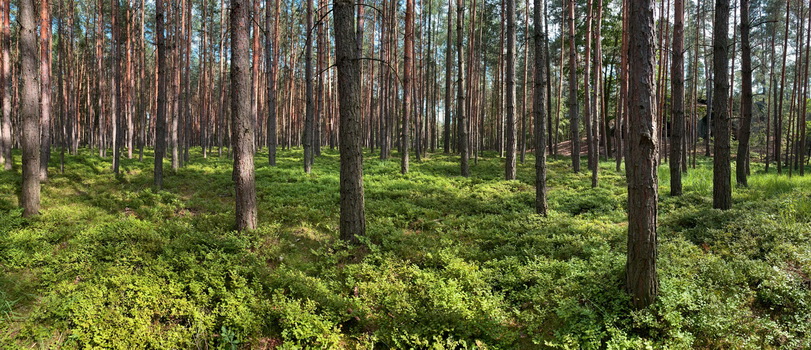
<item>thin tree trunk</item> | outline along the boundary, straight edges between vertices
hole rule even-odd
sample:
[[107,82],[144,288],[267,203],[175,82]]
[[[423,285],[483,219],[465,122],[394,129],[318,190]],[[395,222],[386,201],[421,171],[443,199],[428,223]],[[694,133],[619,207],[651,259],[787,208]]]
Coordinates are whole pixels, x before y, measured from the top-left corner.
[[463,0],[457,0],[457,16],[456,20],[457,50],[457,119],[458,132],[459,150],[461,156],[460,164],[461,168],[461,175],[468,178],[470,174],[469,167],[468,133],[467,120],[464,109],[466,98],[464,88],[463,31],[464,11]]
[[600,97],[602,93],[602,40],[601,35],[603,3],[603,0],[597,0],[596,9],[596,22],[594,32],[594,42],[595,46],[594,61],[594,86],[592,90],[591,114],[592,118],[591,124],[592,144],[591,144],[593,156],[592,177],[592,188],[598,187],[598,181],[600,154],[600,130],[602,111],[602,100]]
[[752,110],[752,79],[751,56],[751,49],[749,39],[750,24],[749,21],[749,0],[740,0],[741,34],[742,62],[741,72],[742,76],[741,115],[741,122],[738,137],[738,147],[736,159],[736,175],[737,185],[745,187],[748,185],[746,167],[749,156],[749,141],[751,132]]
[[683,161],[681,148],[684,131],[684,0],[674,0],[675,12],[675,17],[672,46],[671,77],[671,105],[672,125],[670,141],[671,145],[670,154],[670,176],[671,196],[678,196],[682,194],[681,166]]
[[522,86],[521,119],[520,151],[520,162],[524,163],[526,154],[527,140],[527,114],[528,116],[527,107],[527,95],[528,77],[530,68],[529,59],[529,45],[530,41],[529,24],[530,20],[529,13],[530,2],[527,0],[525,3],[525,24],[524,31],[525,35],[524,46],[524,64]]
[[506,0],[506,20],[507,24],[506,39],[506,59],[505,64],[506,96],[506,131],[507,137],[506,147],[505,180],[514,180],[516,175],[516,131],[515,108],[515,27],[516,17],[515,0]]
[[164,22],[164,0],[156,0],[156,21],[157,43],[157,63],[158,71],[157,75],[158,81],[157,101],[155,129],[154,183],[157,190],[161,190],[163,186],[163,160],[166,150],[166,99],[167,87],[166,50]]
[[778,174],[782,174],[781,143],[783,124],[783,107],[786,69],[786,63],[788,43],[790,9],[791,3],[790,1],[786,1],[786,13],[785,32],[783,46],[781,80],[778,97],[774,132],[774,158],[776,162]]
[[313,126],[314,110],[312,53],[313,49],[313,0],[306,0],[307,4],[306,17],[307,29],[305,48],[305,93],[306,103],[304,132],[303,136],[304,156],[304,169],[305,173],[310,173],[313,162]]
[[113,136],[113,170],[115,174],[119,174],[120,162],[120,151],[122,138],[121,107],[121,103],[120,99],[121,93],[120,56],[119,43],[120,45],[118,16],[119,8],[119,0],[111,0],[112,4],[112,14],[111,19],[112,37],[111,44],[112,58],[111,62],[112,78],[111,85],[112,89],[111,94],[111,116]]
[[40,178],[41,182],[48,182],[48,164],[50,159],[51,141],[51,68],[51,27],[50,8],[48,0],[40,0],[40,59],[41,109],[41,115],[40,124],[41,133]]
[[577,54],[575,42],[575,8],[576,4],[575,0],[569,0],[568,24],[569,30],[569,92],[568,97],[571,137],[571,154],[573,171],[578,174],[580,170],[580,146],[579,123],[577,92],[577,79],[576,75],[577,65]]
[[[594,155],[592,126],[593,122],[593,118],[591,100],[591,70],[592,34],[593,0],[587,0],[586,22],[585,35],[585,53],[583,70],[584,104],[584,130],[586,134],[587,152],[587,167],[590,171],[595,168]],[[574,124],[579,128],[579,125]]]
[[[278,46],[279,38],[280,0],[266,0],[266,31],[268,35],[266,47],[266,61],[268,66],[267,103],[268,108],[267,133],[268,161],[270,166],[276,166],[277,141],[277,87],[278,57],[279,53]],[[273,19],[273,24],[271,28],[271,16]]]
[[444,153],[450,153],[451,121],[451,109],[452,97],[451,80],[453,56],[452,45],[452,28],[453,0],[448,0],[447,29],[447,37],[445,54],[446,62],[445,87],[444,127],[443,130],[444,135],[443,140],[443,145]]
[[406,0],[405,25],[404,48],[403,63],[404,67],[403,84],[403,112],[401,128],[401,173],[406,174],[409,169],[409,152],[410,142],[409,138],[410,120],[410,116],[412,109],[412,79],[413,69],[412,62],[414,47],[414,0]]
[[[541,0],[534,0],[534,7],[533,11],[534,19],[534,49],[535,58],[534,87],[533,109],[535,128],[535,155],[536,161],[535,165],[536,173],[535,181],[536,191],[535,205],[536,213],[546,216],[548,209],[546,194],[547,190],[546,181],[546,154],[545,125],[546,119],[544,115],[547,111],[545,107],[548,102],[544,85],[546,85],[547,75],[545,71],[546,63],[546,56],[544,50],[547,41],[546,34],[541,27]],[[544,29],[547,25],[544,21]]]
[[11,79],[11,73],[10,44],[11,40],[10,23],[10,4],[11,0],[3,0],[2,7],[2,74],[0,77],[0,90],[2,93],[2,123],[0,123],[0,143],[2,143],[2,154],[1,156],[4,170],[11,170],[13,165],[12,150],[13,146],[12,139],[12,127],[11,123],[12,99],[11,95],[12,89],[8,86]]

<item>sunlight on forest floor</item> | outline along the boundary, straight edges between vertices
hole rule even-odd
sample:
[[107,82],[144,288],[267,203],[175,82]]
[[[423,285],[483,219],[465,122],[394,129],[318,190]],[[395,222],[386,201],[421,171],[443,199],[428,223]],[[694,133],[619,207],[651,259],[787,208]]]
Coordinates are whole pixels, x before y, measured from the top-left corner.
[[472,178],[459,177],[458,157],[434,154],[422,162],[412,161],[410,174],[400,175],[399,158],[383,161],[367,150],[364,167],[368,232],[361,248],[348,248],[338,241],[338,152],[325,150],[308,176],[302,172],[301,149],[280,152],[277,167],[266,166],[267,152],[257,154],[258,231],[235,234],[230,159],[209,156],[207,160],[195,149],[190,164],[173,174],[167,169],[164,192],[152,192],[152,158],[122,161],[122,175],[115,177],[108,161],[83,150],[79,156],[66,156],[65,174],[58,174],[58,156],[53,156],[51,181],[43,186],[42,216],[24,220],[17,206],[21,170],[0,173],[0,347],[14,349],[22,347],[103,348],[369,348],[502,349],[550,347],[555,348],[809,348],[811,338],[811,177],[764,175],[760,164],[754,164],[749,188],[734,188],[732,211],[711,210],[712,164],[704,159],[684,177],[685,196],[669,197],[668,167],[660,167],[659,265],[661,296],[652,308],[634,313],[622,288],[626,239],[626,191],[623,174],[615,172],[613,160],[600,163],[600,188],[591,189],[590,173],[571,174],[568,160],[549,160],[550,217],[534,215],[534,157],[518,165],[518,181],[503,181],[503,160],[490,153],[471,168]]

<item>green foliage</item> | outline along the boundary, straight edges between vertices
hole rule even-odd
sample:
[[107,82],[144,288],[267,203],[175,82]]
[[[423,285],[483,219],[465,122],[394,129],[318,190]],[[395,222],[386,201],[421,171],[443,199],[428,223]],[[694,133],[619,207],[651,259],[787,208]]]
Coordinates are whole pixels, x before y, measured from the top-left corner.
[[757,165],[748,188],[735,188],[734,209],[724,212],[710,209],[712,172],[706,159],[685,176],[685,196],[669,197],[667,168],[660,169],[660,297],[652,308],[633,312],[623,289],[626,241],[626,191],[623,174],[614,171],[613,162],[601,163],[600,187],[592,189],[589,173],[571,174],[566,160],[549,159],[550,216],[534,215],[534,162],[518,164],[518,180],[502,181],[503,161],[487,153],[472,168],[473,178],[459,178],[457,157],[435,154],[412,166],[411,174],[399,175],[399,162],[366,155],[365,172],[368,234],[357,248],[338,241],[338,154],[329,150],[317,159],[311,175],[300,170],[300,148],[279,153],[279,167],[258,166],[257,173],[260,223],[256,232],[232,232],[234,214],[230,160],[195,156],[190,164],[165,178],[165,191],[151,191],[151,161],[122,160],[122,175],[116,178],[109,170],[109,162],[86,151],[67,158],[65,174],[54,173],[43,189],[43,215],[24,220],[16,205],[19,171],[0,173],[0,334],[0,348],[219,348],[479,349],[804,348],[811,347],[811,179],[758,173]]

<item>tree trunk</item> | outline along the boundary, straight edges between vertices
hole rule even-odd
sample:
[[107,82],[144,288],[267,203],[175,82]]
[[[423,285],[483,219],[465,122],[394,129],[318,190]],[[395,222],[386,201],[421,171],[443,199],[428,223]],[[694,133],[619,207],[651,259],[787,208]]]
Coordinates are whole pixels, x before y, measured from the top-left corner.
[[593,0],[587,0],[585,39],[585,53],[583,70],[584,104],[584,130],[586,134],[587,152],[587,168],[590,170],[594,169],[595,164],[594,162],[593,137],[592,129],[593,119],[591,100],[590,98],[592,89],[591,86],[591,73],[590,66],[592,47],[592,27],[593,5]]
[[783,107],[786,69],[786,63],[788,44],[790,10],[791,2],[786,0],[786,11],[785,32],[783,46],[782,62],[781,77],[781,81],[779,90],[777,106],[775,118],[774,139],[774,158],[776,162],[778,174],[782,174],[781,146],[783,123]]
[[340,236],[342,240],[357,243],[359,237],[365,235],[365,228],[366,224],[364,206],[362,138],[360,132],[360,78],[359,53],[356,45],[354,7],[353,0],[334,0],[333,10],[336,59],[338,74],[338,88],[340,116],[339,142],[340,146]]
[[305,173],[310,173],[313,162],[313,123],[314,113],[313,68],[312,64],[313,38],[313,0],[307,0],[306,20],[307,26],[305,49],[305,97],[306,101],[305,112],[305,121],[303,138],[304,154],[304,169]]
[[601,36],[603,0],[596,0],[596,22],[594,32],[594,41],[595,47],[594,60],[594,85],[592,90],[591,113],[591,128],[592,140],[591,147],[593,155],[592,178],[592,188],[598,187],[599,162],[600,158],[600,130],[602,111],[602,40]]
[[527,0],[525,3],[525,24],[524,31],[525,35],[524,46],[524,61],[522,87],[521,117],[520,146],[520,162],[524,163],[526,155],[527,139],[527,92],[528,80],[530,67],[529,60],[529,52],[530,40],[529,25],[530,19],[529,12],[530,2]]
[[414,47],[414,0],[406,0],[405,25],[403,65],[404,66],[403,85],[403,112],[401,130],[401,173],[406,174],[409,169],[409,153],[410,141],[409,137],[410,131],[410,116],[412,109],[412,88],[413,63],[412,63]]
[[728,64],[728,27],[730,6],[728,0],[715,0],[715,19],[713,27],[714,36],[713,49],[714,93],[716,98],[713,102],[713,112],[715,119],[713,126],[714,145],[713,174],[713,208],[725,210],[731,208],[730,147],[728,104],[729,99],[726,97],[729,91]]
[[[277,82],[278,60],[279,51],[277,47],[279,40],[279,24],[280,0],[266,0],[266,31],[268,35],[266,43],[266,58],[268,74],[267,93],[267,97],[268,119],[266,123],[267,129],[268,162],[270,166],[276,166],[276,155],[278,142],[277,137]],[[273,18],[273,24],[271,27],[271,18]],[[273,4],[273,11],[271,5]],[[271,13],[274,13],[273,17]]]
[[157,48],[158,84],[155,129],[154,183],[157,190],[161,190],[163,183],[163,161],[166,151],[166,109],[167,103],[166,99],[167,87],[166,50],[164,20],[164,0],[156,0],[156,20]]
[[736,180],[738,185],[745,187],[748,185],[747,180],[746,164],[749,157],[749,143],[751,131],[752,111],[752,79],[751,56],[751,49],[749,39],[750,24],[749,21],[749,0],[740,0],[741,34],[742,64],[741,69],[742,76],[741,115],[741,122],[738,137],[738,147],[736,159]]
[[48,165],[50,157],[51,135],[51,30],[50,8],[48,0],[40,0],[40,61],[41,107],[41,133],[40,182],[47,182],[48,178]]
[[572,166],[575,173],[579,173],[580,169],[580,146],[579,123],[577,92],[578,92],[576,75],[577,65],[577,54],[575,40],[575,25],[574,21],[576,4],[575,0],[568,1],[569,7],[568,23],[569,29],[569,90],[568,97],[571,137],[571,150]]
[[[806,22],[806,37],[804,65],[804,72],[802,73],[803,91],[801,95],[802,105],[800,108],[799,125],[799,129],[798,131],[800,139],[798,145],[799,150],[797,156],[800,175],[804,177],[806,163],[805,159],[807,147],[807,114],[808,96],[809,56],[811,56],[811,23]],[[811,19],[811,11],[809,11],[809,19]]]
[[10,47],[11,38],[10,25],[10,4],[11,0],[3,0],[2,7],[3,14],[2,19],[2,74],[0,77],[0,91],[2,91],[2,123],[0,123],[0,139],[2,155],[1,156],[4,170],[11,170],[13,164],[12,151],[13,145],[12,141],[11,108],[12,99],[11,94],[12,90],[8,84],[11,80],[11,70]]
[[545,86],[547,81],[546,62],[544,62],[547,58],[545,54],[546,40],[546,33],[542,31],[541,22],[541,0],[534,0],[534,7],[533,11],[534,19],[534,40],[535,60],[533,109],[535,128],[535,155],[536,161],[535,165],[536,173],[535,183],[536,189],[536,196],[535,201],[536,213],[546,216],[548,209],[546,194],[547,193],[546,178],[546,142],[545,138],[546,118],[545,118],[547,99]]
[[467,120],[464,109],[465,107],[464,74],[463,45],[463,31],[464,11],[463,0],[457,0],[457,16],[456,20],[457,50],[457,118],[459,151],[461,155],[460,165],[461,169],[461,175],[465,177],[470,177],[469,168],[468,133]]
[[36,20],[34,0],[21,0],[19,7],[20,37],[20,52],[22,61],[21,70],[22,89],[20,98],[22,123],[22,136],[21,143],[23,151],[22,164],[23,164],[21,196],[24,217],[31,217],[39,214],[40,198],[40,124],[39,98],[40,90],[36,77],[37,73],[38,50],[36,28]]
[[445,86],[445,97],[443,139],[443,145],[444,153],[450,153],[451,121],[451,115],[452,93],[451,80],[453,56],[452,45],[452,28],[453,0],[448,0],[447,42],[445,53],[446,63]]
[[628,0],[628,60],[634,64],[629,64],[628,120],[628,136],[626,159],[626,172],[628,184],[628,253],[626,269],[626,287],[632,298],[632,305],[637,309],[646,308],[654,302],[658,292],[659,286],[656,268],[657,250],[657,234],[656,230],[658,193],[657,170],[657,131],[654,95],[654,33],[653,0]]
[[681,156],[682,139],[684,132],[684,0],[675,0],[675,18],[672,47],[671,76],[671,105],[672,125],[670,141],[671,145],[670,154],[670,183],[672,196],[678,196],[682,194],[681,165],[684,160]]
[[506,131],[507,137],[506,147],[505,180],[514,180],[516,176],[516,134],[515,105],[515,27],[516,17],[515,0],[506,0],[506,20],[507,24],[506,37],[506,60],[505,64],[506,96]]
[[111,48],[112,54],[111,64],[112,78],[111,85],[112,89],[111,94],[111,116],[113,136],[113,170],[115,174],[119,174],[120,162],[120,152],[122,136],[121,109],[121,103],[120,99],[121,93],[120,60],[119,39],[119,25],[118,20],[119,0],[111,0],[112,6],[111,24],[112,32]]
[[231,36],[231,53],[232,59],[231,80],[232,139],[234,158],[234,176],[236,192],[236,229],[239,231],[256,229],[257,209],[254,167],[254,125],[251,119],[251,109],[250,86],[251,82],[250,61],[250,55],[248,39],[249,18],[248,13],[249,7],[248,0],[231,0],[230,26]]

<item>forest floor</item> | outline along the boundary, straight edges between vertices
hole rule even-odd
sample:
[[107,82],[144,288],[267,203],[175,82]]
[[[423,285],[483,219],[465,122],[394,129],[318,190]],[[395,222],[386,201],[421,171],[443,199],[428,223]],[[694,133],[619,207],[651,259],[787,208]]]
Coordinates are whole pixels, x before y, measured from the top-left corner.
[[734,188],[732,211],[711,209],[712,174],[710,162],[704,159],[684,177],[685,194],[677,198],[669,196],[667,165],[660,168],[659,255],[660,296],[653,308],[633,312],[622,288],[626,245],[626,184],[611,160],[600,164],[600,187],[591,189],[590,173],[572,174],[566,159],[549,160],[549,217],[534,215],[534,159],[519,164],[517,181],[503,181],[503,160],[489,153],[471,168],[472,178],[459,177],[458,157],[435,154],[411,165],[411,173],[400,175],[398,157],[385,161],[366,151],[365,181],[368,234],[361,247],[347,247],[338,240],[338,152],[325,150],[308,176],[302,172],[301,149],[280,152],[278,167],[266,166],[266,152],[257,154],[258,230],[242,234],[232,231],[234,216],[230,161],[193,152],[190,164],[165,178],[165,191],[152,192],[152,158],[122,161],[122,175],[112,175],[109,161],[84,150],[77,156],[67,156],[64,174],[58,174],[58,155],[53,156],[51,181],[43,186],[42,216],[25,220],[17,206],[21,170],[0,173],[0,348],[105,348],[282,349],[305,348],[393,349],[682,348],[810,348],[811,339],[811,177],[764,175],[760,164],[754,164],[749,188]]

